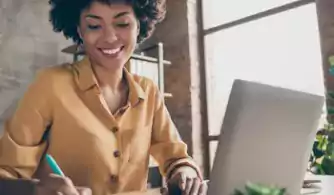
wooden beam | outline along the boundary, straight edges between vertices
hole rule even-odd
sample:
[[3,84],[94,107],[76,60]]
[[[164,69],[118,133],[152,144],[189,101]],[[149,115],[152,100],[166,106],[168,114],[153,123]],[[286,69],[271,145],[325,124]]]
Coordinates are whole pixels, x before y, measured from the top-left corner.
[[[326,103],[328,108],[334,108],[334,99],[331,97],[334,91],[334,74],[330,73],[330,69],[334,70],[334,66],[330,67],[329,58],[334,55],[334,0],[316,0],[316,4],[318,15],[319,28],[321,44],[322,55],[323,63],[323,69],[325,86],[327,93]],[[334,123],[334,117],[333,113],[329,113],[327,117],[328,122]]]
[[261,12],[233,21],[220,25],[207,29],[204,30],[204,35],[207,35],[215,33],[220,31],[226,29],[236,26],[246,23],[263,18],[280,13],[285,11],[303,6],[315,2],[315,0],[299,0],[291,3],[290,3],[277,7]]

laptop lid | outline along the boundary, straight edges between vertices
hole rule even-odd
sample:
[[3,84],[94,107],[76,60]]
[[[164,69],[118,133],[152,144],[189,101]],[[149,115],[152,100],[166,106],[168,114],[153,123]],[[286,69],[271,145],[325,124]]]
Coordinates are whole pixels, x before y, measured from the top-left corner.
[[272,184],[287,188],[288,192],[293,195],[299,194],[302,184],[311,150],[312,145],[317,129],[318,122],[321,115],[324,102],[324,97],[297,91],[241,80],[236,80],[232,88],[223,123],[219,142],[210,179],[209,190],[209,195],[229,195],[233,193],[234,189],[243,189],[247,182],[267,184]]

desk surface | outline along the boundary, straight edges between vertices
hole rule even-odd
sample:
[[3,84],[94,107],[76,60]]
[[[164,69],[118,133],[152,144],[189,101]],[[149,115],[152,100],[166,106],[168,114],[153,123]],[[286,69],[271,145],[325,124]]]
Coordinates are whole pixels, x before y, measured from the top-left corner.
[[[306,179],[315,180],[319,180],[322,182],[318,184],[315,185],[321,189],[317,190],[316,189],[312,191],[311,189],[303,191],[302,195],[310,194],[319,195],[333,195],[334,193],[334,176],[320,175],[315,175],[307,174],[306,177]],[[315,193],[317,192],[315,191],[321,191],[319,192]]]
[[[6,194],[25,195],[32,195],[34,191],[34,186],[30,180],[22,180],[0,179],[0,194]],[[158,189],[150,189],[145,192],[133,192],[114,194],[117,195],[161,195],[161,191],[160,188],[156,188]]]
[[[318,184],[315,185],[321,189],[303,189],[301,193],[301,195],[333,195],[334,193],[334,176],[330,176],[318,175],[307,174],[305,178],[305,179],[312,180],[319,180],[322,182]],[[149,190],[146,192],[135,192],[116,194],[119,195],[161,195],[160,190],[161,189],[152,189],[154,190]]]

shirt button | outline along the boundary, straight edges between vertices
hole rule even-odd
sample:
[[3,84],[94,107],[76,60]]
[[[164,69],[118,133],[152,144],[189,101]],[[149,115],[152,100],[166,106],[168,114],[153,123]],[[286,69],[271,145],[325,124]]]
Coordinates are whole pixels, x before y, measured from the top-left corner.
[[114,157],[116,158],[120,157],[121,154],[120,151],[116,150],[115,152],[114,150]]
[[126,112],[126,109],[124,108],[122,108],[119,110],[119,114],[122,115]]
[[114,127],[110,130],[114,133],[116,133],[120,130],[119,129],[118,127]]
[[115,182],[118,182],[118,176],[116,175],[112,175],[110,176],[111,182],[117,183]]

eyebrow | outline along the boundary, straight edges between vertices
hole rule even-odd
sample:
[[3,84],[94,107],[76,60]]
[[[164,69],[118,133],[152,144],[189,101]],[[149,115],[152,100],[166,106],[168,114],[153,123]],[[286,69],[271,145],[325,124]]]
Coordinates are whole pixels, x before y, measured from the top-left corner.
[[99,16],[91,14],[88,14],[84,17],[87,18],[91,18],[100,20],[103,19]]
[[[84,17],[87,18],[91,18],[100,20],[103,18],[101,17],[96,15],[90,14],[88,14]],[[117,18],[123,17],[121,16],[127,15],[130,13],[128,12],[121,12],[119,13],[114,16],[115,20]]]
[[128,15],[130,13],[128,12],[124,11],[126,12],[121,12],[115,15],[114,18],[119,18],[125,15]]

